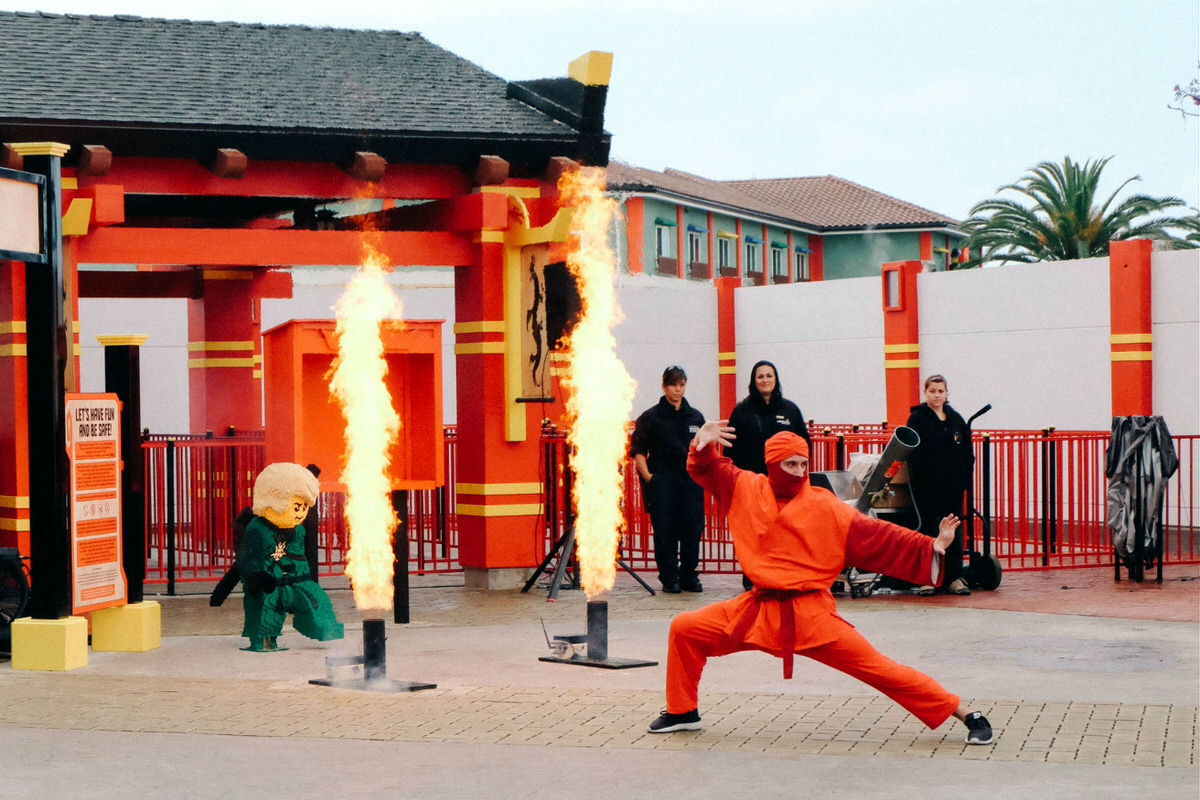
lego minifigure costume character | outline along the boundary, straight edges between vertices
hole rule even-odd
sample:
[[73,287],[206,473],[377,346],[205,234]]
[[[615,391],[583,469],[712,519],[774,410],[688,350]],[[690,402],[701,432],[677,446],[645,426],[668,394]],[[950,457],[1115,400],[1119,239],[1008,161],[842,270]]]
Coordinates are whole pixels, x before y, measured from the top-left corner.
[[831,493],[782,470],[779,463],[793,455],[808,455],[804,439],[786,431],[770,438],[765,446],[768,476],[739,469],[714,446],[689,450],[688,471],[695,481],[714,494],[728,519],[738,559],[756,588],[731,599],[674,617],[670,629],[666,683],[666,707],[669,714],[683,714],[697,708],[699,679],[708,658],[753,648],[784,658],[784,677],[790,677],[793,652],[809,657],[859,679],[896,701],[932,729],[954,714],[960,700],[925,674],[885,657],[837,613],[830,586],[847,563],[922,583],[936,583],[942,564],[929,537],[859,513]]
[[275,643],[288,613],[293,613],[293,624],[297,631],[310,638],[322,641],[344,638],[344,626],[337,620],[328,596],[315,581],[306,556],[304,519],[318,492],[318,484],[311,472],[299,465],[281,462],[269,465],[257,477],[254,488],[253,518],[247,526],[239,544],[236,563],[244,585],[244,625],[242,635],[250,639],[249,651],[281,650]]

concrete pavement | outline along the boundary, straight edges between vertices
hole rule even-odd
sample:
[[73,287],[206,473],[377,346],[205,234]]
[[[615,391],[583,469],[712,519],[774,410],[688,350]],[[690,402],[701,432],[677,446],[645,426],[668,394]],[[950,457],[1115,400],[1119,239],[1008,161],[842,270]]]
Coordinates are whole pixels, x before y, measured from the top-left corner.
[[706,576],[703,595],[650,596],[624,575],[610,596],[609,655],[660,661],[655,667],[613,671],[544,662],[543,621],[551,633],[583,633],[585,599],[579,592],[561,591],[558,603],[547,603],[544,586],[528,593],[467,590],[458,576],[429,576],[414,581],[410,625],[388,625],[388,677],[437,683],[437,689],[409,694],[383,694],[312,686],[308,679],[324,676],[326,655],[361,653],[361,618],[347,589],[330,589],[348,639],[323,646],[285,628],[286,653],[242,653],[240,596],[213,610],[204,595],[156,598],[163,606],[163,646],[148,653],[90,653],[88,666],[66,673],[15,671],[0,661],[0,751],[6,754],[0,782],[6,790],[53,797],[257,797],[279,785],[295,787],[295,796],[524,798],[578,792],[695,797],[893,797],[987,787],[992,797],[1195,796],[1200,787],[1197,724],[1200,677],[1200,567],[1169,568],[1165,585],[1116,583],[1102,570],[1012,573],[997,591],[964,598],[918,598],[902,595],[839,600],[839,611],[885,653],[926,672],[985,712],[999,733],[994,747],[965,747],[962,728],[954,719],[932,732],[862,683],[800,658],[793,681],[782,681],[780,661],[759,653],[741,653],[711,661],[701,685],[702,731],[650,736],[644,727],[661,710],[667,627],[674,613],[733,595],[741,586],[735,576]]

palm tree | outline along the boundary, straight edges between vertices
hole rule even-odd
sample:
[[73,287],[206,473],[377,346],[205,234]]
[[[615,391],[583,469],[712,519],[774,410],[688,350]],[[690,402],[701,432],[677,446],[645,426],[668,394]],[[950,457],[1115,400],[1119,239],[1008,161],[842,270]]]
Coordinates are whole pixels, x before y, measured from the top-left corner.
[[970,248],[971,258],[965,266],[977,266],[989,262],[1014,262],[1029,263],[1051,260],[1065,260],[1107,255],[1109,242],[1137,238],[1146,238],[1170,241],[1178,249],[1197,246],[1171,232],[1170,228],[1181,227],[1177,218],[1164,216],[1150,217],[1167,209],[1184,206],[1184,201],[1175,197],[1155,198],[1141,193],[1129,196],[1113,207],[1118,193],[1140,177],[1127,178],[1100,206],[1095,203],[1102,170],[1112,157],[1079,164],[1067,156],[1061,164],[1042,162],[1016,183],[1000,187],[997,191],[1011,190],[1033,201],[1033,208],[1028,208],[1014,200],[999,197],[976,204],[962,227],[968,235],[962,246]]

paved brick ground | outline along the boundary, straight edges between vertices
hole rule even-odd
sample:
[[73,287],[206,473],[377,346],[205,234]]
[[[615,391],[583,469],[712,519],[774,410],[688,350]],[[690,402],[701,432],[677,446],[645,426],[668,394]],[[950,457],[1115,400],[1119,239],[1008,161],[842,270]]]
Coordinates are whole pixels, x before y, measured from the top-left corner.
[[[977,681],[970,705],[986,712],[1000,735],[992,747],[967,747],[963,727],[953,720],[932,731],[868,688],[821,692],[806,680],[779,682],[777,662],[752,653],[753,661],[717,660],[702,685],[703,731],[648,735],[644,727],[662,708],[661,671],[641,670],[642,678],[570,666],[537,667],[537,658],[496,652],[509,644],[538,649],[539,618],[554,632],[582,627],[581,593],[564,591],[558,603],[545,603],[545,585],[528,594],[466,590],[458,576],[429,576],[414,581],[410,627],[392,631],[388,647],[425,647],[419,667],[431,673],[395,676],[439,681],[438,689],[391,695],[309,685],[326,652],[285,631],[290,653],[257,655],[238,652],[241,598],[235,596],[221,608],[210,608],[204,595],[162,598],[164,647],[150,654],[93,654],[89,666],[66,673],[15,671],[0,661],[0,707],[9,731],[58,731],[103,736],[89,741],[91,750],[128,747],[122,736],[238,737],[269,754],[300,741],[338,741],[449,748],[441,757],[487,759],[499,771],[516,769],[501,753],[527,754],[528,747],[633,753],[721,753],[742,758],[745,781],[761,780],[762,756],[812,769],[812,757],[846,759],[845,769],[875,776],[879,765],[909,792],[929,778],[920,765],[933,759],[969,777],[967,762],[991,763],[1030,783],[1052,777],[1071,797],[1112,785],[1145,785],[1151,793],[1200,785],[1197,697],[1200,687],[1194,644],[1200,604],[1200,567],[1172,567],[1164,585],[1113,583],[1110,571],[1067,571],[1007,574],[1000,590],[961,598],[894,595],[838,602],[887,651],[908,643],[918,654],[937,655],[936,624],[988,626],[1004,651],[991,654],[996,682]],[[706,576],[702,595],[651,596],[625,577],[609,597],[614,635],[630,652],[662,647],[666,624],[676,613],[738,592],[736,576]],[[352,639],[361,627],[348,590],[330,592]],[[1119,688],[1127,681],[1160,681],[1151,703],[1136,692],[1096,690],[1100,678]],[[968,654],[944,654],[941,669],[961,667],[958,680],[975,672]],[[1046,655],[1037,649],[1054,636],[1080,652]],[[907,636],[878,640],[891,624],[903,628]],[[888,779],[875,777],[871,796],[884,796]],[[220,751],[223,739],[198,739],[195,745]],[[43,786],[35,766],[22,785]],[[659,760],[651,770],[676,770],[679,763]],[[1060,772],[1015,773],[1035,766]],[[473,661],[475,673],[451,669]],[[1094,702],[1098,694],[1126,701]],[[1078,619],[1066,627],[1046,621]],[[744,680],[729,670],[750,669]]]
[[884,697],[850,696],[709,694],[705,699],[704,731],[668,735],[648,735],[644,727],[662,706],[659,692],[541,687],[454,687],[398,694],[332,690],[299,682],[243,681],[15,673],[0,685],[0,698],[7,724],[33,728],[322,738],[684,750],[760,751],[776,754],[871,755],[924,758],[961,757],[983,760],[1137,765],[1151,767],[1195,767],[1198,763],[1196,706],[977,700],[970,705],[984,710],[1002,735],[992,747],[969,747],[963,743],[963,727],[952,721],[931,732]]

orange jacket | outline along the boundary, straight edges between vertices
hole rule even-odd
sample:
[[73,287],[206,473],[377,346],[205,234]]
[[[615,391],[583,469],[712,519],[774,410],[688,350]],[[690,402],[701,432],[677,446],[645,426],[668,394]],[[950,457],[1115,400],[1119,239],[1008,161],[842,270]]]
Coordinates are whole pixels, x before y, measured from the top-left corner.
[[[941,557],[932,552],[932,538],[860,513],[828,491],[808,483],[781,509],[772,491],[767,476],[739,469],[712,444],[697,453],[694,446],[689,449],[688,470],[693,479],[716,497],[721,511],[727,515],[737,557],[745,573],[758,589],[798,592],[791,600],[795,628],[794,651],[833,642],[845,622],[838,617],[830,587],[840,572],[849,564],[865,571],[880,572],[919,584],[936,584],[940,576]],[[747,644],[781,655],[792,637],[781,635],[782,615],[779,602],[764,602],[752,592],[739,596],[736,620],[758,603],[757,619],[744,634]]]

